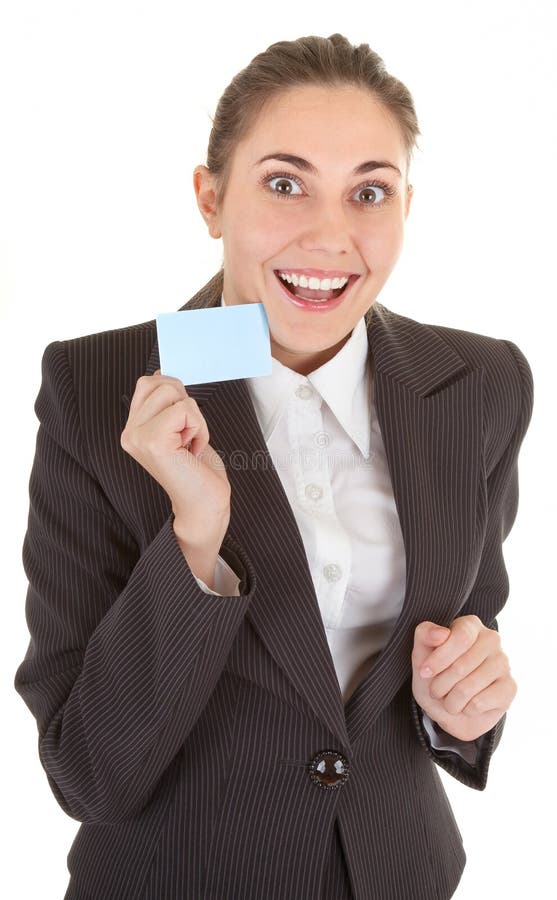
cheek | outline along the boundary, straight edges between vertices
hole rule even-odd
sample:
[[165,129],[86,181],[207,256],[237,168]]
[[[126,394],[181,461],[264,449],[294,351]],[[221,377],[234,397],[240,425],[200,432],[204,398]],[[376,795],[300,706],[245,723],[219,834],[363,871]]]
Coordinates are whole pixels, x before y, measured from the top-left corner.
[[268,221],[264,219],[256,222],[246,220],[240,229],[236,229],[234,237],[234,243],[236,250],[243,258],[252,259],[258,263],[265,263],[278,257],[284,249],[289,247],[292,241],[292,233],[268,216]]
[[391,268],[398,258],[402,249],[403,243],[403,230],[399,227],[394,227],[387,229],[378,229],[372,234],[368,235],[361,251],[369,266],[372,270],[385,269]]

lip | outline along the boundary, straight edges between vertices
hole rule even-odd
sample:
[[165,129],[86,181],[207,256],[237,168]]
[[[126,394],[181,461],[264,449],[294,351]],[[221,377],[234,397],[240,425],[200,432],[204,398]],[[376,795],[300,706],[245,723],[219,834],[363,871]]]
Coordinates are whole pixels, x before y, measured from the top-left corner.
[[324,314],[333,310],[340,306],[350,294],[354,284],[359,280],[360,276],[357,274],[350,275],[349,281],[342,294],[338,297],[320,303],[305,300],[291,295],[277,273],[283,270],[273,270],[274,276],[283,297],[293,306],[297,307],[302,310],[306,310],[311,312]]
[[299,276],[304,275],[308,277],[316,277],[322,280],[327,278],[344,277],[350,278],[351,276],[359,274],[351,272],[339,270],[322,270],[315,268],[290,268],[286,267],[282,270],[280,267],[274,271],[291,274],[292,272]]

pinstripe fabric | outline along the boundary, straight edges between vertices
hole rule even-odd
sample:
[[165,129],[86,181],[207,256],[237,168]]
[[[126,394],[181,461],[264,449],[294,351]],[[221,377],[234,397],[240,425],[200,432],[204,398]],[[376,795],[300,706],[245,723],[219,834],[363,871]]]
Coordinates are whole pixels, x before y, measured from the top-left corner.
[[[530,367],[516,344],[455,329],[419,324],[376,303],[366,321],[376,389],[375,401],[405,545],[407,568],[404,604],[392,636],[344,707],[321,619],[300,533],[268,451],[243,379],[188,387],[207,420],[212,445],[224,459],[232,489],[231,521],[220,553],[242,576],[240,597],[217,597],[201,591],[174,538],[170,504],[164,491],[119,445],[137,378],[159,367],[154,321],[48,345],[43,358],[43,379],[35,408],[40,423],[30,485],[30,513],[22,556],[29,581],[26,610],[31,639],[14,684],[38,722],[40,759],[60,808],[82,823],[67,857],[71,880],[64,900],[235,900],[371,900],[447,900],[454,892],[466,861],[461,837],[436,767],[441,766],[470,788],[485,789],[490,758],[501,737],[505,716],[489,733],[475,768],[450,751],[432,751],[411,693],[411,654],[414,627],[425,618],[448,625],[455,616],[473,612],[493,628],[509,592],[501,545],[512,526],[518,503],[518,452],[532,413],[533,387]],[[349,759],[349,779],[337,790],[324,790],[310,780],[307,766],[324,749],[337,750]],[[183,309],[219,305],[223,286],[220,271]]]

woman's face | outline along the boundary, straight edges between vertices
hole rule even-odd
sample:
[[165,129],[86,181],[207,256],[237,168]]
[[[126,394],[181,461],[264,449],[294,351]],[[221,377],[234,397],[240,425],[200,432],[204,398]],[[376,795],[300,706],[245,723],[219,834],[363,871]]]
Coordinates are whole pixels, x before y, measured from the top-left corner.
[[[292,89],[277,98],[261,113],[249,136],[236,147],[222,208],[215,208],[214,178],[204,165],[194,169],[194,183],[199,207],[213,238],[223,238],[224,264],[223,296],[227,305],[263,302],[269,323],[272,355],[289,368],[306,375],[333,357],[348,339],[356,323],[372,305],[392,271],[402,249],[404,225],[409,210],[412,190],[407,184],[405,152],[398,125],[367,91],[353,87],[333,89],[310,86]],[[311,268],[309,275],[323,279],[341,272],[359,277],[348,284],[343,301],[333,307],[316,303],[303,306],[288,298],[275,271],[287,272]],[[276,154],[287,154],[299,160],[279,160]],[[379,161],[380,167],[372,167],[369,161]]]

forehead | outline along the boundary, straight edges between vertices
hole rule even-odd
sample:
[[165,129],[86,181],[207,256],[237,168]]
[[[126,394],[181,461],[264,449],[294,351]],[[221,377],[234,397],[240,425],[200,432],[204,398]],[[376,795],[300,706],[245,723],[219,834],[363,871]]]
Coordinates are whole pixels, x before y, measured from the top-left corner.
[[303,156],[319,167],[319,157],[323,159],[348,156],[353,165],[369,157],[370,151],[396,163],[402,163],[405,153],[399,125],[395,117],[367,90],[351,86],[339,87],[304,86],[291,89],[271,99],[261,111],[249,134],[238,148],[244,160],[253,165],[262,155],[279,150]]

